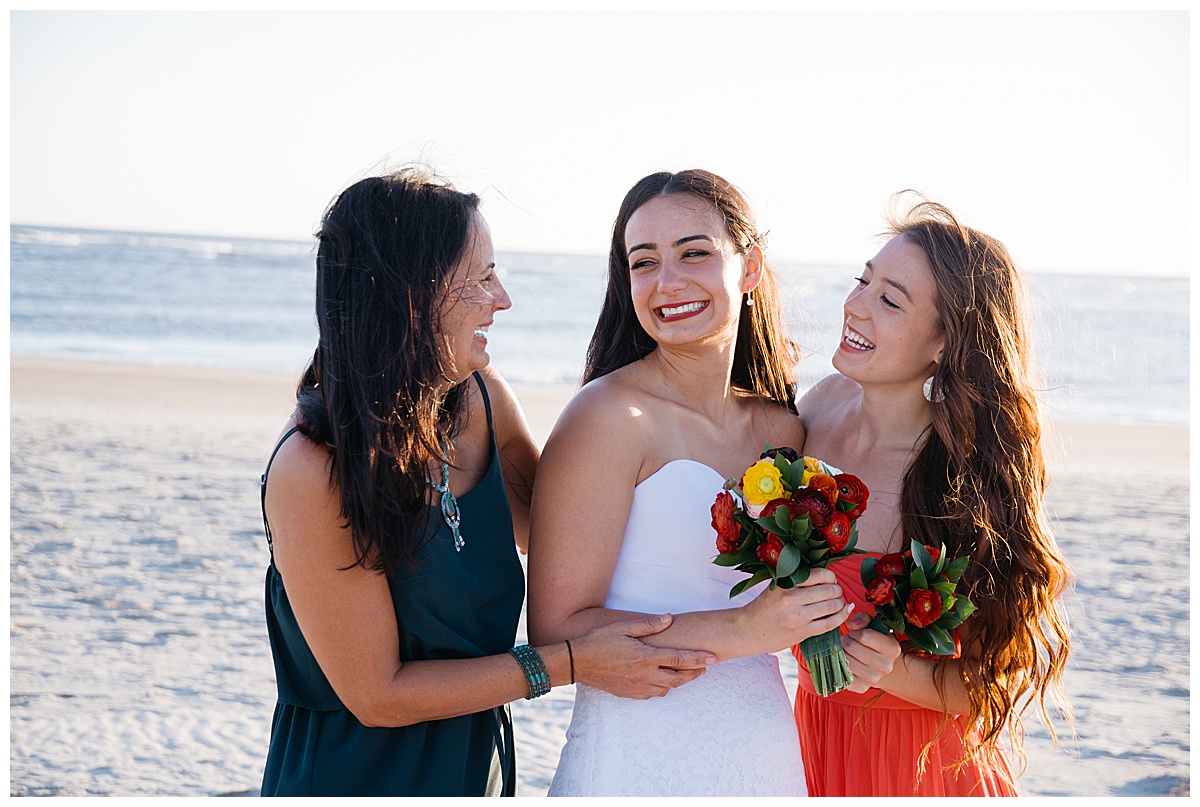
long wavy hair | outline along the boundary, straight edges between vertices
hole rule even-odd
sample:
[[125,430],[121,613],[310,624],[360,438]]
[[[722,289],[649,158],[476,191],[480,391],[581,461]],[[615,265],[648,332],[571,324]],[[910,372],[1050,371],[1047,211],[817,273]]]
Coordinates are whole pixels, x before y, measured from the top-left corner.
[[332,458],[331,481],[340,492],[341,512],[351,530],[357,565],[390,574],[414,558],[429,536],[426,472],[430,460],[442,457],[440,444],[462,430],[466,400],[461,383],[444,392],[453,365],[440,340],[440,311],[456,266],[466,251],[479,202],[477,195],[461,193],[423,169],[412,168],[361,180],[342,191],[327,208],[317,233],[316,308],[319,343],[297,387],[298,430],[312,441],[325,445]]
[[[583,380],[584,384],[645,357],[658,346],[639,323],[633,304],[625,229],[632,215],[650,199],[678,194],[692,196],[710,205],[721,217],[738,253],[744,255],[754,244],[765,249],[765,236],[758,233],[750,207],[739,190],[722,177],[701,169],[691,169],[675,173],[659,172],[643,177],[626,193],[613,226],[608,265],[608,281],[601,312],[587,351]],[[799,348],[783,331],[776,280],[765,259],[762,277],[754,292],[754,305],[741,307],[731,380],[732,386],[767,397],[795,412],[795,369],[799,361]]]
[[[944,542],[951,556],[969,556],[972,561],[960,584],[979,610],[968,620],[961,671],[969,695],[971,734],[963,762],[996,752],[1005,733],[1011,750],[1024,769],[1022,717],[1035,702],[1053,737],[1046,700],[1050,693],[1069,721],[1070,711],[1063,694],[1062,678],[1070,647],[1068,624],[1060,599],[1073,582],[1070,569],[1046,523],[1042,502],[1047,480],[1038,407],[1029,358],[1031,351],[1024,285],[1006,247],[998,240],[961,224],[945,206],[922,199],[903,216],[889,215],[890,235],[902,237],[923,249],[936,283],[938,316],[946,340],[933,380],[932,423],[924,443],[905,472],[901,495],[901,523],[906,545],[911,538],[935,547]],[[940,664],[934,681],[943,690],[948,666]]]

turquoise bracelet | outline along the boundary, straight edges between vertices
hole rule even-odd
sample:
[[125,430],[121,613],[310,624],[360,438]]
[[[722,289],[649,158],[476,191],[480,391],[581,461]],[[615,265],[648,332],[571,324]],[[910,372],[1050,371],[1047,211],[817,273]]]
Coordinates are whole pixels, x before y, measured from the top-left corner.
[[532,699],[547,694],[551,689],[549,676],[543,660],[539,653],[533,648],[527,645],[511,648],[508,652],[514,657],[520,666],[526,678],[529,693],[525,699]]

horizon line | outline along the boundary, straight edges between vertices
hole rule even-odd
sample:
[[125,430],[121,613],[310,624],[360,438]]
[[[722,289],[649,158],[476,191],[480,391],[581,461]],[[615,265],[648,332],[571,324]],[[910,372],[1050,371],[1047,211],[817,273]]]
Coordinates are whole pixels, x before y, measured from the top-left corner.
[[[313,243],[315,236],[307,238],[276,235],[255,235],[173,230],[143,230],[58,224],[40,224],[10,220],[10,228],[17,227],[37,229],[177,237],[197,239],[234,239],[248,241],[265,241],[295,244]],[[1076,276],[1120,277],[1129,278],[1191,279],[1190,269],[1180,273],[1161,270],[1138,273],[1127,269],[1103,269],[1083,267],[1063,268],[1019,266],[1020,271],[1032,274],[1052,274]],[[533,254],[540,255],[606,259],[605,251],[551,250],[533,247],[502,247],[498,245],[495,250],[499,254]],[[861,262],[852,260],[804,258],[774,254],[775,261],[809,266],[854,267],[860,266]]]

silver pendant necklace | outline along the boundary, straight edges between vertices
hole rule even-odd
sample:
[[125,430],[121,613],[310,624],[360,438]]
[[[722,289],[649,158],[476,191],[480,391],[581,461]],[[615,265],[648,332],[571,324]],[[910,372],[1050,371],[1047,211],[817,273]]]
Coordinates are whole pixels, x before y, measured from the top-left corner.
[[465,546],[465,542],[460,533],[461,515],[457,500],[449,489],[448,451],[445,439],[441,437],[440,442],[442,454],[442,484],[438,485],[427,476],[426,481],[433,489],[441,494],[441,509],[445,522],[451,529],[453,533],[455,550],[460,551]]

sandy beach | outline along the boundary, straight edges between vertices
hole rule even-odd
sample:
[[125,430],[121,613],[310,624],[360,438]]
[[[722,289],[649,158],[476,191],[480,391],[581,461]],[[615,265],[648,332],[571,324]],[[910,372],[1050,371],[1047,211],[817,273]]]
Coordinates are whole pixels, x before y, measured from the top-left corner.
[[[10,548],[10,795],[208,795],[257,793],[274,703],[273,669],[262,614],[262,586],[267,557],[259,508],[258,477],[292,404],[293,375],[127,365],[15,357],[11,359]],[[1076,714],[1074,732],[1060,720],[1057,751],[1037,718],[1027,720],[1029,765],[1021,789],[1032,796],[1149,796],[1190,794],[1190,530],[1189,428],[1058,422],[1051,433],[1052,484],[1048,501],[1054,531],[1079,577],[1067,604],[1075,637],[1066,690]],[[574,694],[568,686],[536,701],[515,703],[520,796],[544,796],[561,748]],[[536,439],[543,442],[572,390],[565,387],[517,387]],[[784,668],[794,689],[795,663],[783,656]]]

